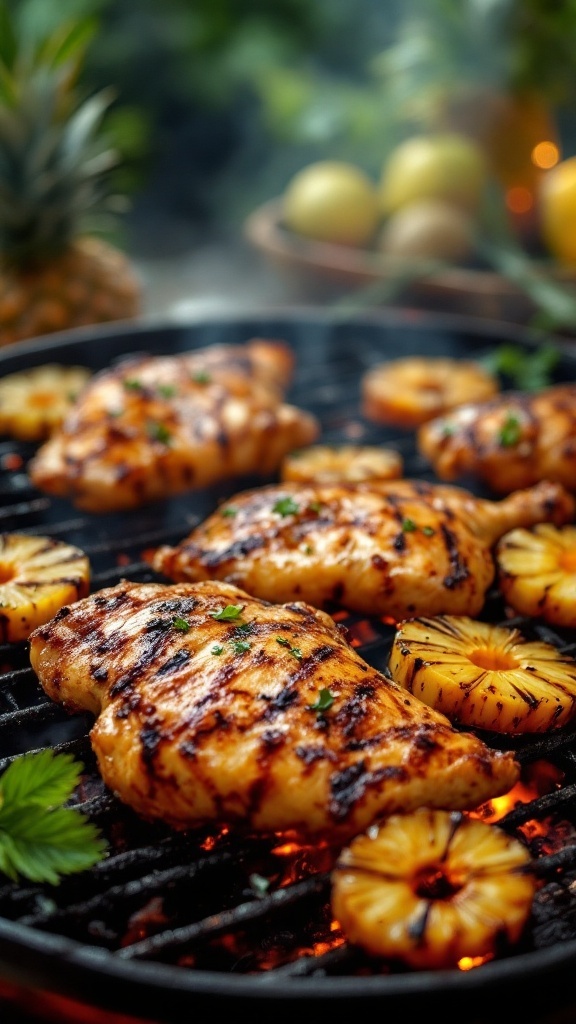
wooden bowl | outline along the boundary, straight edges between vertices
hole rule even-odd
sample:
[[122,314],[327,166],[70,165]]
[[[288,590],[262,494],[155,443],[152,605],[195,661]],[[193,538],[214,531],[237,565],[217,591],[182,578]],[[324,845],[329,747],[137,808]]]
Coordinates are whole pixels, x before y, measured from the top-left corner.
[[455,265],[431,270],[429,265],[422,264],[421,275],[414,265],[364,249],[305,239],[283,227],[281,219],[281,200],[276,198],[255,209],[247,218],[244,225],[245,237],[279,273],[289,280],[297,298],[307,301],[335,300],[353,292],[360,299],[364,291],[367,306],[399,303],[440,311],[525,323],[537,310],[529,295],[494,270]]

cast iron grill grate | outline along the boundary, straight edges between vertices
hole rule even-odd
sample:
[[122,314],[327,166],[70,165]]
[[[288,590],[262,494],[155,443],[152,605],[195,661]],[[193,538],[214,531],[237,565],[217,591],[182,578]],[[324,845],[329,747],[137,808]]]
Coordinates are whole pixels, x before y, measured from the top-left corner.
[[[29,666],[27,644],[0,646],[0,771],[23,752],[49,747],[74,754],[86,766],[75,802],[101,830],[109,844],[109,856],[89,871],[65,877],[57,887],[0,881],[0,958],[13,968],[30,935],[36,955],[52,937],[96,954],[96,975],[107,972],[110,954],[118,965],[169,965],[184,979],[179,1005],[190,1009],[189,997],[203,992],[206,977],[243,977],[251,987],[264,979],[271,999],[280,991],[308,1000],[306,980],[359,979],[365,996],[367,978],[385,982],[410,973],[372,960],[346,943],[330,913],[330,869],[338,850],[327,847],[297,846],[281,839],[208,828],[176,834],[163,826],[142,821],[105,789],[96,769],[88,735],[92,719],[86,714],[70,716],[46,698]],[[91,517],[33,491],[25,471],[33,446],[7,441],[0,444],[0,531],[38,533],[64,539],[84,549],[91,561],[93,591],[127,578],[141,582],[157,579],[143,555],[158,544],[175,543],[223,497],[258,481],[241,481],[120,516]],[[535,796],[511,810],[498,824],[527,841],[544,882],[536,898],[530,928],[516,949],[502,954],[504,961],[576,941],[576,747],[570,732],[535,738],[483,735],[491,745],[515,749],[529,780],[551,779]],[[352,347],[345,330],[336,346],[306,347],[305,363],[290,397],[319,415],[326,441],[394,444],[404,455],[406,476],[433,479],[413,448],[413,437],[364,423],[358,412],[358,383],[362,369],[398,351],[395,341],[374,340],[372,327]],[[335,618],[345,625],[359,653],[376,668],[385,670],[394,627],[334,610]],[[576,633],[521,619],[513,620],[529,638],[545,639],[571,654],[576,650]],[[488,596],[484,616],[510,624],[496,591]],[[176,339],[177,348],[195,347],[195,338]],[[10,950],[11,924],[16,925],[13,959]],[[262,332],[247,326],[242,340]],[[156,989],[162,994],[168,983],[160,976]],[[494,341],[482,339],[481,350],[493,348]],[[322,986],[312,997],[330,998]],[[438,351],[445,350],[445,337],[437,337]],[[105,350],[99,356],[105,366],[111,360]],[[134,351],[128,336],[123,349]],[[430,351],[430,337],[421,346]]]

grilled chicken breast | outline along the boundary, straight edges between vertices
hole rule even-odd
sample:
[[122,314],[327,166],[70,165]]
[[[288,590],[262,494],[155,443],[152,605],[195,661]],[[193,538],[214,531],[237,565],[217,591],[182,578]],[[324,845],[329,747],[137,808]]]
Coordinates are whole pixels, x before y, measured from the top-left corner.
[[519,767],[512,753],[492,750],[473,734],[456,731],[442,714],[431,709],[361,659],[331,617],[303,602],[272,606],[225,582],[171,585],[122,583],[74,603],[31,634],[30,661],[47,695],[71,710],[86,709],[97,717],[90,736],[104,782],[124,801],[146,819],[160,819],[179,829],[208,822],[239,823],[259,831],[288,831],[336,839],[353,836],[387,813],[425,807],[468,809],[509,790],[518,779]]
[[38,451],[27,467],[32,481],[41,491],[71,500],[79,509],[99,513],[131,509],[156,500],[246,474],[271,474],[289,450],[317,439],[320,427],[314,415],[281,401],[293,374],[294,356],[282,341],[254,339],[245,345],[220,345],[176,356],[144,356],[129,358],[93,377],[56,433]]
[[173,581],[224,579],[263,599],[273,601],[303,600],[328,611],[335,605],[368,615],[387,616],[399,620],[413,616],[446,613],[476,616],[484,604],[486,590],[496,577],[492,548],[498,538],[513,527],[544,521],[565,522],[574,516],[575,501],[559,484],[545,482],[496,502],[480,499],[462,488],[409,480],[314,486],[287,482],[248,490],[231,497],[175,547],[161,546],[150,558],[155,569]]
[[572,491],[576,490],[576,383],[553,386],[537,392],[506,392],[484,402],[467,404],[431,420],[418,429],[417,442],[420,453],[428,460],[441,480],[452,481],[468,475],[484,482],[497,494],[506,494],[516,489],[531,486],[543,479],[559,482]]

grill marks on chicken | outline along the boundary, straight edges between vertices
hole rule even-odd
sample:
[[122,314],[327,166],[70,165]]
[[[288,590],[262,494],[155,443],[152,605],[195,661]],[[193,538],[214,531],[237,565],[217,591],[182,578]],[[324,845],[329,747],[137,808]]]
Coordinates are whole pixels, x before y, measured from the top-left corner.
[[483,607],[486,591],[496,577],[492,545],[512,527],[546,521],[565,523],[574,516],[575,500],[558,484],[545,482],[496,502],[478,498],[462,488],[413,480],[311,486],[288,482],[244,491],[229,499],[175,547],[161,546],[151,558],[154,569],[175,581],[217,579],[228,581],[267,601],[303,600],[325,610],[337,605],[370,616],[387,616],[399,620],[417,615],[449,613],[476,616]]
[[421,454],[430,462],[440,480],[453,481],[469,475],[484,482],[497,494],[506,494],[516,489],[531,486],[543,479],[557,481],[572,491],[576,490],[576,383],[552,386],[537,392],[506,392],[483,402],[466,404],[428,422],[418,429],[417,444]]
[[422,806],[451,809],[468,809],[509,790],[518,779],[519,767],[512,753],[493,750],[472,734],[456,731],[445,716],[426,706],[362,660],[331,617],[303,602],[275,606],[253,598],[243,591],[220,581],[173,585],[122,583],[70,605],[30,636],[30,660],[47,695],[70,710],[85,709],[97,716],[90,737],[105,784],[140,815],[183,829],[206,822],[237,823],[259,831],[287,831],[334,840],[353,836],[383,815]]
[[99,513],[135,508],[149,502],[247,474],[270,475],[289,451],[316,440],[320,427],[314,415],[282,401],[294,371],[294,355],[285,342],[255,338],[245,345],[221,345],[173,356],[134,356],[94,376],[59,429],[38,451],[27,467],[32,481],[41,491],[71,500],[79,509]]

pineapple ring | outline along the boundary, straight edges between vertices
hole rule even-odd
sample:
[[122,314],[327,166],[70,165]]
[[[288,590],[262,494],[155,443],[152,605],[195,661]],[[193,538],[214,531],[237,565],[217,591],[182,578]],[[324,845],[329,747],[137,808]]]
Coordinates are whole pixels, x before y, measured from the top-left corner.
[[423,617],[405,621],[397,627],[387,668],[394,680],[425,703],[446,715],[454,723],[508,734],[541,733],[565,726],[576,714],[576,662],[551,644],[539,641],[526,641],[517,629],[496,626],[464,616],[441,615],[436,617]]
[[69,544],[47,537],[3,532],[0,536],[0,641],[13,643],[28,639],[32,630],[46,623],[65,605],[88,595],[90,582],[90,566],[88,558],[82,550]]
[[499,588],[506,602],[518,613],[536,618],[540,618],[551,624],[571,628],[576,627],[576,526],[568,525],[560,528],[550,524],[542,524],[533,528],[519,528],[511,530],[500,539],[495,550],[499,581]]
[[421,357],[415,356],[398,359],[375,365],[362,376],[361,386],[363,415],[371,421],[408,428],[416,428],[428,421],[460,405],[489,399],[500,391],[498,378],[476,362],[438,357]]
[[335,447],[324,445],[312,445],[291,453],[284,458],[280,468],[280,480],[285,481],[296,481],[302,483],[332,483],[349,482],[356,483],[368,480],[388,480],[401,478],[403,471],[403,460],[399,452],[392,449],[375,446],[344,445]]
[[356,838],[341,853],[332,874],[332,910],[348,940],[373,955],[401,961],[416,969],[454,968],[464,958],[491,958],[504,942],[517,943],[529,916],[538,882],[529,868],[530,856],[525,846],[496,826],[453,812],[423,808],[409,814],[395,814]]
[[0,432],[25,441],[40,441],[46,439],[60,424],[72,406],[77,395],[90,378],[92,372],[83,366],[68,366],[51,363],[41,365],[28,370],[13,373],[0,378]]

